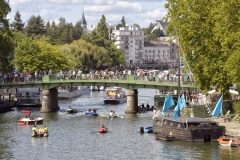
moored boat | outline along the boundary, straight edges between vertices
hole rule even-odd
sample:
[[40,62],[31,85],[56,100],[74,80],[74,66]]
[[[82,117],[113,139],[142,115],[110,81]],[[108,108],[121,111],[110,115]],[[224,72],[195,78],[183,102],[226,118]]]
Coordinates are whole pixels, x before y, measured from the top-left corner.
[[197,117],[186,117],[188,118],[179,117],[175,120],[174,117],[161,118],[162,117],[154,117],[153,124],[153,132],[156,136],[157,137],[161,137],[162,134],[168,135],[171,133],[174,138],[174,139],[179,140],[185,141],[200,142],[211,142],[217,141],[217,139],[221,136],[225,134],[225,126],[219,126],[217,122]]
[[240,140],[238,138],[230,136],[224,135],[226,136],[222,136],[218,138],[218,141],[221,146],[234,147],[238,147],[239,145]]
[[138,132],[143,133],[153,133],[153,128],[154,127],[150,126],[145,128],[144,127],[140,127],[138,130]]
[[114,87],[112,88],[106,88],[106,95],[103,101],[104,101],[104,104],[119,104],[127,101],[127,97],[125,93],[121,87]]
[[22,110],[21,113],[22,115],[20,120],[18,120],[18,124],[24,125],[27,124],[41,124],[43,123],[43,119],[44,118],[40,117],[35,118],[31,116],[31,111],[27,110]]

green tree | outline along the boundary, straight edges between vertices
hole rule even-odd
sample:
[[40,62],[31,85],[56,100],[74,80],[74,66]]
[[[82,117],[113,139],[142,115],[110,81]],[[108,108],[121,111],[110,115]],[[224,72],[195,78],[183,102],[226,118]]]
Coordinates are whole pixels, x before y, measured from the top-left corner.
[[42,19],[40,15],[36,17],[37,16],[32,15],[34,16],[31,16],[29,20],[26,22],[28,22],[26,27],[25,29],[28,36],[44,35],[46,33],[45,24],[44,20]]
[[11,31],[9,27],[9,23],[7,18],[6,18],[8,13],[11,11],[8,1],[4,0],[0,1],[0,70],[3,71],[9,71],[12,69],[11,62],[11,61],[13,57],[12,52],[13,54],[13,48],[12,35]]
[[24,27],[24,24],[21,19],[21,13],[20,15],[19,11],[17,11],[14,17],[14,21],[15,20],[11,25],[13,31],[23,31]]
[[102,15],[102,17],[100,21],[97,26],[97,30],[96,30],[98,35],[104,39],[109,40],[109,31],[106,24],[106,19],[104,15]]
[[83,29],[81,25],[81,22],[77,22],[74,27],[73,35],[72,39],[75,40],[79,40],[80,39],[83,32]]
[[121,20],[121,23],[122,27],[126,27],[126,22],[124,16],[123,16]]
[[25,72],[41,70],[47,70],[51,69],[56,72],[62,69],[69,69],[71,64],[69,60],[68,60],[63,52],[62,53],[58,47],[59,46],[54,46],[42,40],[42,41],[38,40],[34,40],[31,38],[27,38],[27,37],[19,41],[17,46],[15,49],[15,56],[14,63],[16,67],[19,71],[23,71]]
[[177,35],[177,39],[181,46],[181,55],[184,56],[191,68],[194,75],[194,81],[201,91],[208,91],[211,87],[215,87],[223,93],[225,98],[227,98],[229,87],[234,84],[239,82],[236,77],[240,77],[240,74],[237,65],[232,65],[234,60],[239,58],[239,18],[238,14],[240,8],[238,0],[231,0],[213,1],[203,0],[199,1],[195,0],[191,1],[183,0],[168,0],[168,3],[164,6],[168,9],[168,13],[166,19],[171,21],[168,25],[167,31],[173,35]]

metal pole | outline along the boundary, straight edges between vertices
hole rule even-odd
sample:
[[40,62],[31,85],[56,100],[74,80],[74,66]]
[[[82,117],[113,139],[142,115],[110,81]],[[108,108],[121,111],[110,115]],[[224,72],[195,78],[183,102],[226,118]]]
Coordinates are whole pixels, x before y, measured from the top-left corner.
[[178,98],[180,95],[180,42],[178,42],[179,44],[178,49],[179,47],[178,52]]

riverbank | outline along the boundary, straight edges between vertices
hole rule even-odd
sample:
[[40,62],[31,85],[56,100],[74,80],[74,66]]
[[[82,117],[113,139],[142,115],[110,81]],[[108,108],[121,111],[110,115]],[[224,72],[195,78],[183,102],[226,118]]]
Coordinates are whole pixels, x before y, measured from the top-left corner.
[[221,125],[226,127],[226,135],[228,135],[240,137],[240,123],[238,122],[231,121],[229,122],[224,121],[224,118],[220,118],[216,117],[218,118],[211,118],[211,120],[213,120],[219,123],[219,125]]

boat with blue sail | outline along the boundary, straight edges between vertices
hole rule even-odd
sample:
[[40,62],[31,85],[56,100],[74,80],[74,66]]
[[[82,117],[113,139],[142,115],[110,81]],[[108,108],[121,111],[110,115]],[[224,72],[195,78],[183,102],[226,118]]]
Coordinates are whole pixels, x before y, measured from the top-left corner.
[[[169,95],[165,97],[164,105],[162,111],[162,117],[158,116],[160,115],[154,117],[153,122],[153,132],[156,136],[156,139],[165,139],[169,137],[169,135],[173,136],[175,140],[189,141],[196,142],[216,142],[220,136],[226,135],[225,134],[225,130],[226,132],[225,126],[220,126],[217,122],[203,118],[197,117],[178,116],[180,115],[180,111],[185,107],[184,101],[184,95],[178,97],[178,101],[176,106],[175,106],[174,113],[174,117],[164,117],[165,112],[171,107],[174,106],[174,104],[171,95]],[[212,113],[212,117],[218,115],[221,111],[221,105],[222,99],[220,98],[219,102]]]

